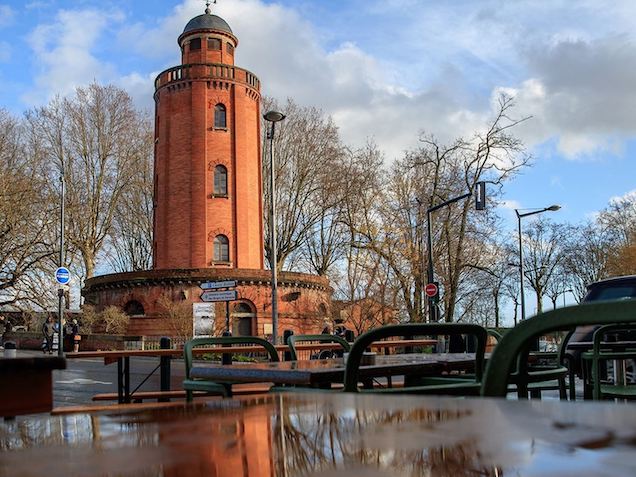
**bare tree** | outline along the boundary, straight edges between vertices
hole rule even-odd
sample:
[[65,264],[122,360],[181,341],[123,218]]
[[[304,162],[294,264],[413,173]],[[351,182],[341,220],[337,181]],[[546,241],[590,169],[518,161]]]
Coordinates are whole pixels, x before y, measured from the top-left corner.
[[[273,142],[273,152],[275,165],[277,224],[277,266],[280,271],[288,259],[298,251],[323,220],[323,225],[328,224],[332,217],[331,210],[337,199],[326,192],[332,188],[325,188],[337,160],[342,151],[337,129],[330,118],[325,118],[322,112],[315,108],[301,107],[289,99],[283,106],[271,99],[264,99],[263,110],[275,109],[283,111],[288,117],[277,125]],[[264,139],[263,150],[264,211],[270,211],[271,193],[269,187],[270,165],[269,161],[270,140]],[[271,264],[270,224],[269,213],[265,215],[265,251],[267,259]],[[264,122],[261,129],[266,132],[270,127]]]
[[[425,272],[427,263],[425,241],[426,209],[467,193],[473,194],[478,181],[485,180],[496,186],[500,185],[528,162],[530,158],[524,153],[522,143],[511,134],[511,130],[525,119],[516,120],[508,116],[514,104],[510,98],[501,96],[495,116],[483,132],[477,132],[472,139],[459,139],[449,145],[441,145],[435,138],[423,136],[421,148],[407,153],[403,159],[395,163],[383,187],[383,198],[374,211],[367,214],[368,221],[359,227],[360,235],[366,238],[366,246],[382,256],[390,266],[403,294],[404,305],[411,319],[415,321],[423,319],[422,288],[428,279]],[[493,229],[493,213],[473,214],[473,200],[467,200],[439,210],[435,213],[431,224],[433,249],[434,268],[443,288],[443,307],[445,321],[453,321],[460,296],[462,279],[473,270],[480,267],[480,246],[487,231]]]
[[152,133],[149,121],[145,120],[140,126],[140,133],[145,136],[145,145],[143,146],[146,156],[138,161],[138,167],[134,172],[127,187],[122,191],[121,198],[116,207],[113,219],[113,227],[109,234],[108,247],[108,260],[115,270],[120,272],[146,270],[152,268],[153,198],[154,183],[153,179]]
[[563,264],[564,270],[569,275],[570,288],[579,301],[586,295],[586,286],[608,276],[608,261],[613,249],[612,240],[607,228],[597,223],[587,223],[581,226],[571,228],[571,232],[566,245],[565,256]]
[[69,242],[80,254],[86,278],[93,276],[97,260],[105,241],[112,229],[114,218],[124,192],[130,185],[134,176],[148,156],[147,123],[133,107],[131,99],[126,92],[114,86],[101,86],[94,83],[85,88],[77,88],[74,96],[67,98],[57,97],[46,106],[33,110],[27,114],[31,129],[41,139],[41,148],[51,168],[51,181],[63,170],[68,193],[67,210],[67,235]]
[[[550,286],[550,282],[559,278],[558,271],[565,258],[565,245],[568,235],[568,227],[561,224],[557,224],[544,218],[540,218],[530,223],[523,233],[524,263],[524,277],[528,282],[535,293],[537,301],[537,313],[541,313],[543,308],[542,300]],[[552,288],[562,287],[561,282]]]
[[[24,302],[41,306],[47,305],[40,301],[41,293],[31,288],[34,279],[42,276],[47,267],[47,262],[55,253],[52,243],[53,239],[53,227],[56,217],[55,211],[57,202],[52,202],[47,195],[45,185],[40,176],[40,157],[37,150],[29,148],[28,141],[23,140],[22,128],[18,120],[10,116],[7,111],[0,109],[0,305],[17,304]],[[53,270],[48,271],[49,283]]]

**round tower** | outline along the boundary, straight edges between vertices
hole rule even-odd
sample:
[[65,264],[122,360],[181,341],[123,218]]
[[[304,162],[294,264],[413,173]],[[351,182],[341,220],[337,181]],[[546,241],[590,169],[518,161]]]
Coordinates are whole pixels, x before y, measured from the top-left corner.
[[[217,335],[229,329],[234,336],[255,335],[269,337],[273,334],[271,273],[264,269],[263,219],[260,138],[260,86],[258,78],[247,70],[234,66],[234,52],[239,42],[223,18],[211,14],[208,7],[205,13],[190,20],[178,39],[181,54],[181,65],[162,71],[155,80],[155,146],[153,270],[124,272],[93,277],[86,280],[82,293],[86,302],[101,311],[112,305],[118,306],[131,317],[127,334],[150,336],[172,336],[176,325],[162,304],[166,300],[191,304],[194,321],[204,317],[205,333]],[[302,273],[282,272],[278,275],[279,335],[289,329],[298,334],[312,334],[320,331],[331,317],[331,289],[326,278]],[[211,281],[230,281],[235,283],[236,299],[229,302],[211,302],[201,312],[202,284]],[[202,334],[195,323],[191,334]]]
[[263,227],[260,134],[260,86],[258,78],[247,70],[234,66],[234,55],[238,40],[225,20],[210,13],[209,7],[205,13],[190,20],[177,40],[181,51],[181,65],[162,71],[155,80],[155,142],[154,239],[154,269],[219,268],[263,269]]

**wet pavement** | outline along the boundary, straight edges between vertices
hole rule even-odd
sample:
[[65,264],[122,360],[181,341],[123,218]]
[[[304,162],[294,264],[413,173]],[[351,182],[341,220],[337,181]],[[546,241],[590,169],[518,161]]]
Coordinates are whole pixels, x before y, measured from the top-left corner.
[[[84,359],[67,359],[67,369],[53,371],[53,385],[54,407],[76,405],[85,405],[93,403],[92,396],[101,393],[117,393],[117,362],[108,365],[104,365],[104,360],[99,358],[86,358]],[[148,377],[138,390],[155,391],[160,389],[160,378],[158,368],[159,358],[148,357],[150,358],[130,358],[131,384],[131,389],[134,390]],[[184,365],[182,359],[173,359],[171,365],[171,389],[181,389],[181,383],[184,378]],[[42,352],[26,350],[18,350],[17,356],[43,356]]]

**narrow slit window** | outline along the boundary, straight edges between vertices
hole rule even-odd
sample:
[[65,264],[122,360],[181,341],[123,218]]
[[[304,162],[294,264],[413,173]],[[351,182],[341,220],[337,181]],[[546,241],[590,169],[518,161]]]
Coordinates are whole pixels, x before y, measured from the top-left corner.
[[220,195],[224,196],[227,195],[227,170],[225,166],[221,165],[216,165],[214,172],[214,195]]
[[228,238],[224,235],[217,235],[214,240],[214,262],[229,262],[229,242]]
[[226,128],[226,107],[222,104],[218,104],[215,106],[214,125],[215,128]]

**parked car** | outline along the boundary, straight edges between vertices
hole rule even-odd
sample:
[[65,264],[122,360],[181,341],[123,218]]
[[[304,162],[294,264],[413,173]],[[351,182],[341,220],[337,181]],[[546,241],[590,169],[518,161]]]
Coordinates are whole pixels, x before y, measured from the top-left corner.
[[[592,302],[618,300],[627,300],[636,299],[636,275],[630,275],[605,279],[591,284],[587,286],[587,293],[581,302]],[[593,333],[597,327],[593,326],[577,327],[568,344],[583,342],[591,342],[593,338]],[[581,377],[581,361],[580,356],[583,351],[572,349],[568,346],[566,349],[566,354],[572,357],[575,370],[578,376]],[[636,332],[625,332],[616,338],[622,341],[636,341]],[[630,370],[628,370],[629,381],[633,380],[633,362]]]

